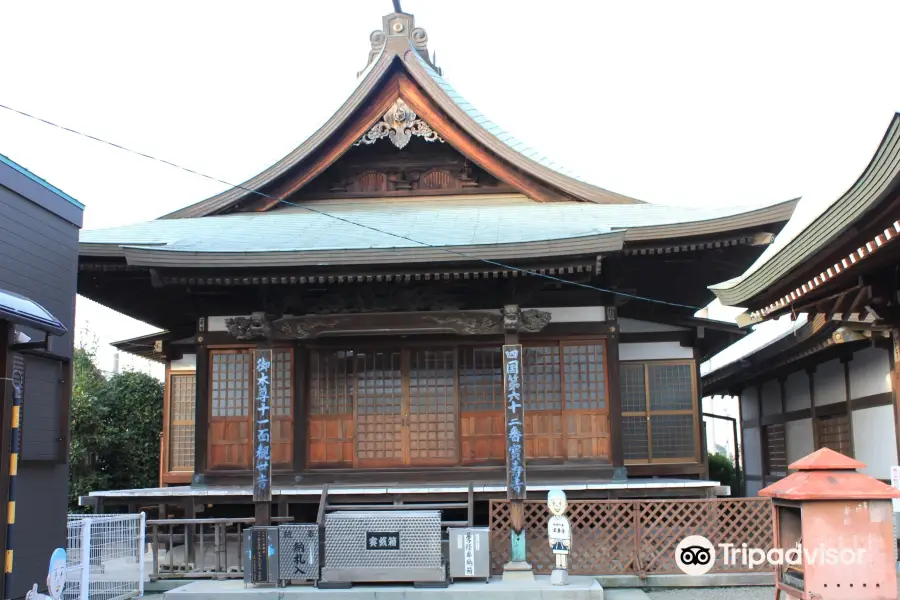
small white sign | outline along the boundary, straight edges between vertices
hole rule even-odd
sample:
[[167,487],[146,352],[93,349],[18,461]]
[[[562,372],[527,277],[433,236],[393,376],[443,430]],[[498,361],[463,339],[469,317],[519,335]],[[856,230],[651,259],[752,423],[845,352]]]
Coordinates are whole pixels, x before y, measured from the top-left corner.
[[[897,489],[900,489],[900,466],[891,466],[891,486]],[[893,498],[892,501],[893,508],[893,512],[900,513],[900,498]]]

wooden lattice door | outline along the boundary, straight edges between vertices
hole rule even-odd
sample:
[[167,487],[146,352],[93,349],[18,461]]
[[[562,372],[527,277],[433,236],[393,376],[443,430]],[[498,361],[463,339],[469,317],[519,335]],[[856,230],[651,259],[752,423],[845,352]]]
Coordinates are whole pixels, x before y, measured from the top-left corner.
[[408,463],[413,464],[456,464],[458,457],[458,422],[456,384],[456,353],[454,349],[443,349],[431,350],[414,348],[409,351],[408,392],[404,422],[408,441]]
[[397,350],[372,350],[357,352],[355,365],[356,391],[356,449],[357,467],[384,467],[401,466],[406,462],[405,440],[403,422],[403,388],[401,364],[401,352]]

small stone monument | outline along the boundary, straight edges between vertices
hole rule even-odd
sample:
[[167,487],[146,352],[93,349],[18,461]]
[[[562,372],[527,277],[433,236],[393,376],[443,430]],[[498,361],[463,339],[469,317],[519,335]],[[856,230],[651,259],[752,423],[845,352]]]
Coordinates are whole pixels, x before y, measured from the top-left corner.
[[551,585],[568,585],[568,557],[571,547],[571,528],[569,520],[565,515],[567,508],[567,500],[564,492],[558,489],[554,489],[549,492],[547,501],[549,509],[552,514],[548,522],[548,531],[549,543],[556,560],[551,576]]

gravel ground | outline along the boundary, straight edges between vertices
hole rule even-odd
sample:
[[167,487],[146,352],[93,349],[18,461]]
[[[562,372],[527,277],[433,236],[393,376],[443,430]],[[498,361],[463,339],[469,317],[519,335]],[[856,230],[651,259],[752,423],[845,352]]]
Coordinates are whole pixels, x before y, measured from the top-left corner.
[[720,587],[718,588],[688,588],[650,591],[646,593],[653,600],[772,600],[774,596],[774,587]]

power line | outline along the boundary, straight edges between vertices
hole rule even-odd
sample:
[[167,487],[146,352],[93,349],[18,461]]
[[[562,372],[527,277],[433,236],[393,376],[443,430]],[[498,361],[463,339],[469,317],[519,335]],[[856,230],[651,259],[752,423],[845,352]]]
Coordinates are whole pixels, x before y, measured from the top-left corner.
[[546,274],[471,255],[417,240],[403,235],[390,232],[335,215],[304,205],[297,204],[241,185],[237,185],[164,159],[159,158],[56,123],[0,103],[3,109],[85,138],[152,160],[221,184],[311,212],[355,226],[400,239],[466,259],[480,262],[505,269],[582,288],[651,303],[690,309],[696,311],[702,308],[628,293],[599,287]]

